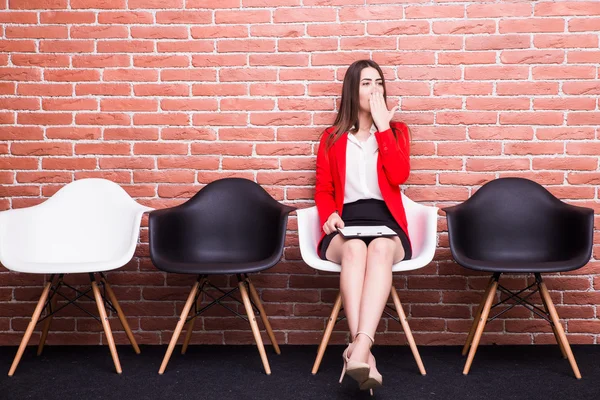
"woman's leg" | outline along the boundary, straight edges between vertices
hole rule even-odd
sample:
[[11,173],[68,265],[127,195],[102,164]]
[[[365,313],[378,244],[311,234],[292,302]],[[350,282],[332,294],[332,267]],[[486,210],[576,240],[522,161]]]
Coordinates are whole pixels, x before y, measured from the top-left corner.
[[[369,244],[367,252],[366,273],[363,286],[359,312],[358,332],[364,332],[373,338],[390,293],[392,282],[392,264],[404,259],[404,249],[398,237],[392,238],[376,238]],[[360,335],[355,339],[356,344],[352,352],[352,358],[358,361],[368,362],[371,342],[367,335]]]
[[327,259],[336,263],[341,263],[342,267],[340,277],[340,290],[342,295],[344,311],[347,319],[352,339],[358,330],[360,305],[362,296],[365,276],[367,255],[367,247],[363,240],[355,239],[345,240],[342,236],[338,234],[332,240],[327,250],[326,255]]

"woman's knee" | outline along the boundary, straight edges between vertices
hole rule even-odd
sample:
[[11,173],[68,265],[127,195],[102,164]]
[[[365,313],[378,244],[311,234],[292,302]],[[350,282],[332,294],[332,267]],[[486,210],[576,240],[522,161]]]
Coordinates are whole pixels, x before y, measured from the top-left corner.
[[390,239],[386,238],[377,238],[370,243],[368,247],[368,253],[369,257],[376,257],[382,259],[392,259],[395,253],[396,245],[394,241]]
[[362,261],[366,261],[367,253],[367,247],[363,240],[356,239],[346,241],[343,245],[342,250],[342,255],[343,261],[350,262]]

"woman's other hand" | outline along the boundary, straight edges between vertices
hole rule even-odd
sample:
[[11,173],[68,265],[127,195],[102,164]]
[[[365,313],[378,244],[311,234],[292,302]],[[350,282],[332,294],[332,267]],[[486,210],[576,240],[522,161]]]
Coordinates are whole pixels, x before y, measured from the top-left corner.
[[331,214],[326,222],[323,226],[323,230],[325,234],[329,234],[336,231],[338,227],[339,228],[343,228],[345,225],[343,221],[337,212],[335,212]]

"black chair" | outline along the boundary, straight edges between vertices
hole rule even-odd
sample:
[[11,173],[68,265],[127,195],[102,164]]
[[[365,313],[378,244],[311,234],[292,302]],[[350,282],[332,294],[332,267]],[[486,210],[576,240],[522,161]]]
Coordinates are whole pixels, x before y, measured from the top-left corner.
[[[244,305],[245,309],[266,373],[270,375],[270,369],[253,308],[257,309],[276,353],[281,354],[258,294],[247,275],[265,270],[277,264],[283,253],[288,216],[295,208],[283,205],[272,198],[262,187],[250,180],[237,178],[227,178],[210,183],[188,201],[176,207],[153,211],[149,218],[149,242],[151,259],[158,269],[168,272],[199,275],[189,295],[158,373],[163,374],[184,325],[189,322],[188,331],[183,345],[182,354],[186,351],[192,332],[195,318],[215,304],[220,304],[242,318],[246,318],[220,301],[225,298],[233,299]],[[226,292],[211,284],[207,276],[217,274],[236,274],[239,286]],[[214,301],[199,309],[202,293]],[[207,285],[223,294],[218,299],[204,289]],[[242,301],[231,294],[239,289]],[[193,305],[195,314],[187,318]]]
[[[569,205],[559,200],[538,183],[522,178],[500,178],[485,184],[470,198],[462,204],[444,209],[447,219],[450,248],[454,258],[459,265],[473,270],[493,273],[477,311],[462,354],[470,353],[462,374],[468,374],[491,309],[513,299],[517,301],[488,320],[493,320],[516,305],[521,304],[550,323],[564,358],[568,359],[576,377],[582,378],[560,321],[541,274],[575,270],[587,264],[592,254],[594,213],[593,209]],[[535,281],[525,289],[513,292],[498,284],[501,273],[535,274]],[[539,291],[544,309],[538,307],[527,299]],[[497,289],[509,296],[493,305]],[[522,294],[531,289],[527,296]]]

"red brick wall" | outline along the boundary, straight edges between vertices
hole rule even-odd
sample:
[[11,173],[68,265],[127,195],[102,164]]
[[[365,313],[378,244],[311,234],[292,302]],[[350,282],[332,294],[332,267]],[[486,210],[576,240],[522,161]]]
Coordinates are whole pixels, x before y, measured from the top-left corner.
[[[332,123],[345,69],[354,59],[373,58],[385,69],[390,104],[401,98],[399,117],[413,128],[413,172],[405,188],[409,198],[442,206],[465,200],[480,184],[503,175],[533,178],[567,201],[600,209],[596,185],[600,180],[598,165],[600,1],[535,1],[259,0],[1,0],[0,5],[0,210],[37,204],[74,178],[103,177],[116,181],[142,203],[158,208],[179,204],[209,182],[222,177],[239,176],[256,180],[278,199],[302,207],[312,205],[316,140],[322,129]],[[451,261],[443,215],[439,218],[439,247],[434,262],[421,270],[395,278],[418,344],[459,344],[464,340],[487,277],[464,270]],[[301,262],[297,245],[296,220],[292,215],[284,260],[277,267],[255,278],[281,343],[317,343],[337,290],[337,275],[317,274]],[[147,232],[143,228],[137,256],[127,266],[108,275],[140,343],[167,343],[192,282],[191,278],[158,272],[148,259]],[[549,276],[547,281],[573,343],[595,343],[599,331],[600,278],[594,261],[575,273]],[[40,293],[44,277],[1,271],[0,276],[0,344],[18,344]],[[553,343],[550,327],[523,309],[515,309],[487,326],[484,343]],[[197,326],[196,343],[249,343],[252,339],[248,324],[215,307]],[[71,307],[54,320],[48,343],[102,343],[100,324]],[[398,323],[383,318],[378,343],[404,342]],[[524,287],[527,277],[505,278],[508,287]],[[117,318],[111,318],[119,343],[126,342]],[[345,338],[343,322],[332,338],[338,343]],[[86,276],[72,276],[70,282],[85,283]],[[221,277],[217,283],[234,283]]]

